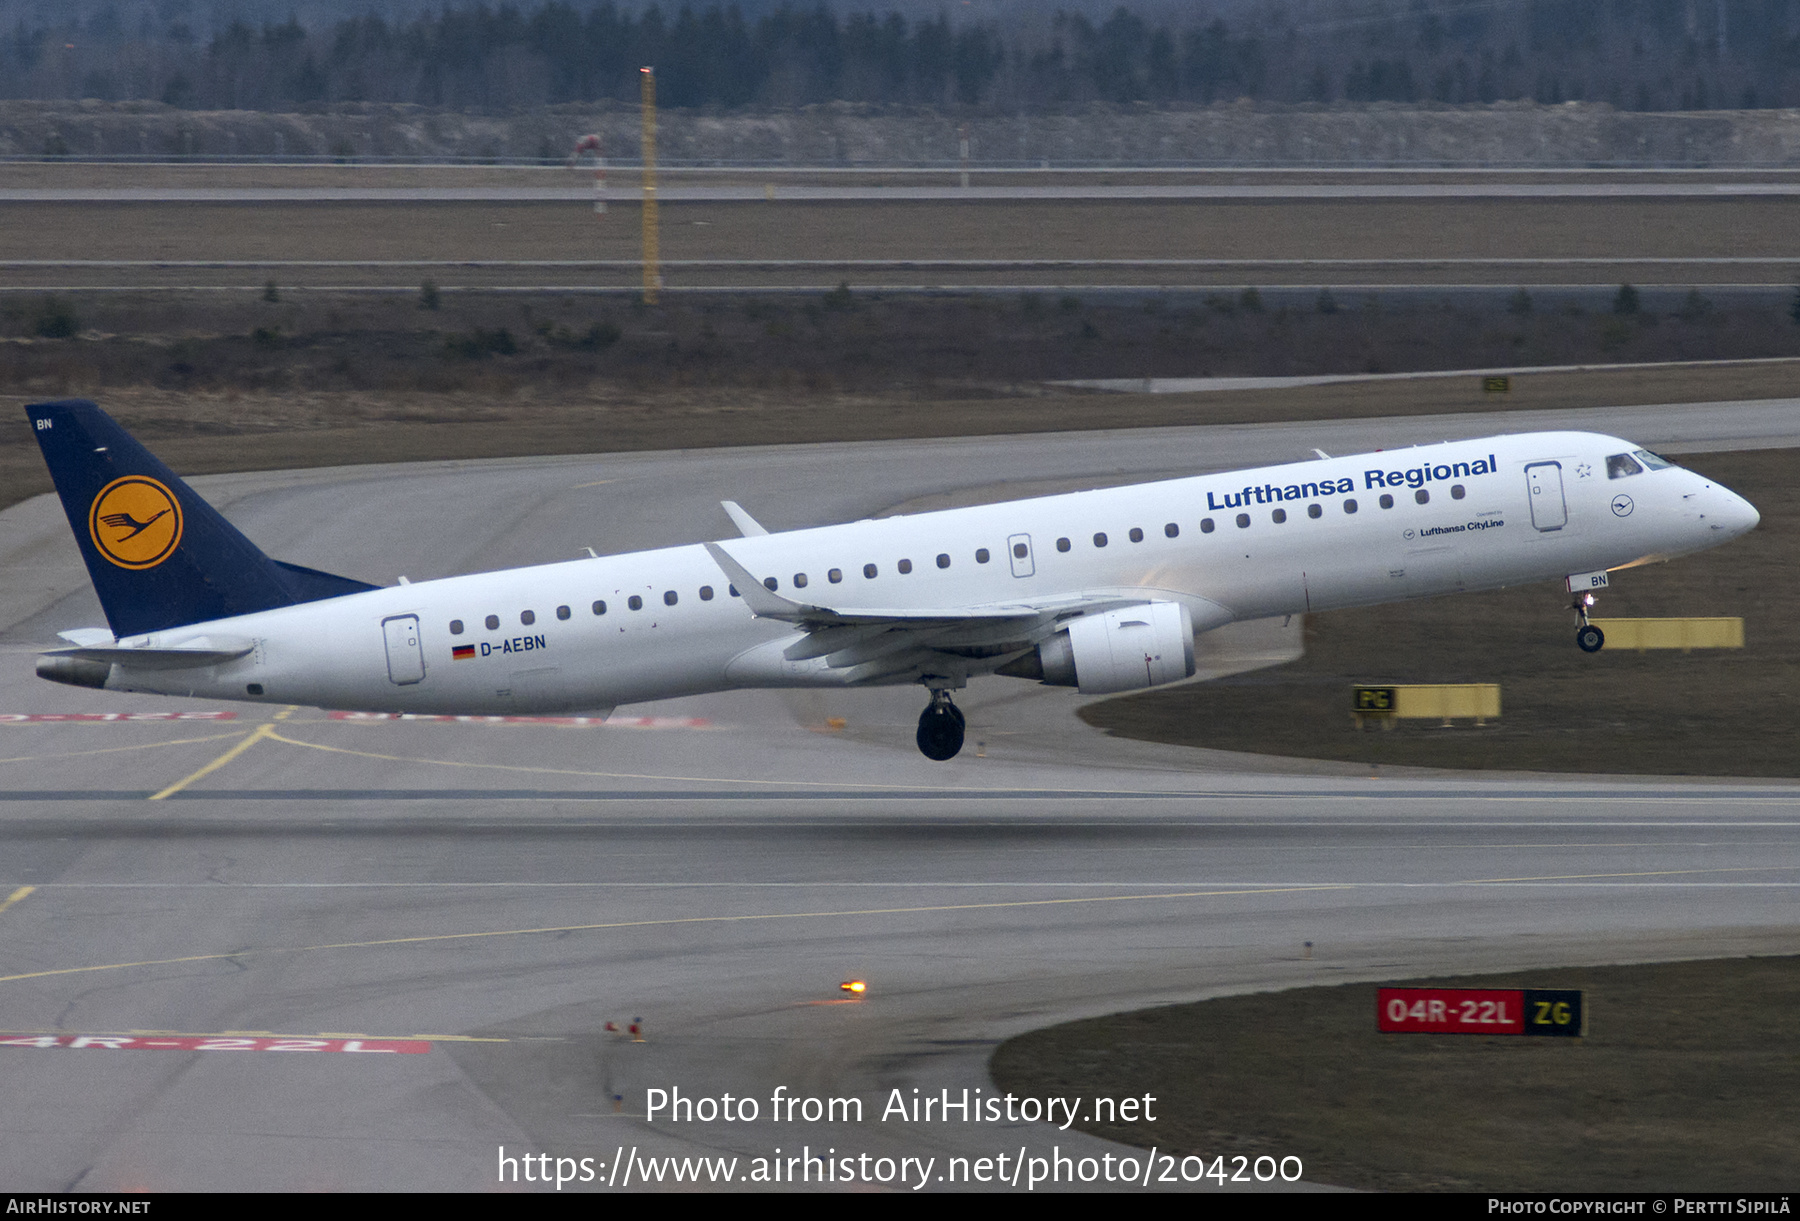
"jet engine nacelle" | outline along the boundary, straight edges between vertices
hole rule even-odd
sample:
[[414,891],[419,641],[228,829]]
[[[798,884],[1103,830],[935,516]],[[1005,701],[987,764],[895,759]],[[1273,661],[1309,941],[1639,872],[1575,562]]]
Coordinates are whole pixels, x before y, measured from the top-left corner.
[[1045,684],[1075,686],[1084,694],[1101,694],[1143,688],[1191,677],[1195,672],[1194,626],[1188,608],[1176,602],[1155,602],[1082,617],[1070,622],[1067,629],[1044,642],[1037,648]]

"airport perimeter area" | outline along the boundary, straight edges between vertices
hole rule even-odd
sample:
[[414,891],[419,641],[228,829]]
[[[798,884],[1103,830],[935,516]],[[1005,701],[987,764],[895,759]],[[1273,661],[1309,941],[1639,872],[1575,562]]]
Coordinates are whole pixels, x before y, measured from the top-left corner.
[[[556,347],[445,362],[436,346],[414,359],[470,386],[253,385],[234,371],[199,389],[153,374],[84,374],[81,355],[113,341],[26,336],[17,353],[58,353],[57,370],[14,364],[13,401],[80,391],[120,412],[270,555],[382,584],[730,536],[719,499],[738,500],[773,530],[1298,459],[1555,426],[1625,435],[1739,488],[1764,510],[1764,530],[1708,556],[1620,574],[1603,610],[1745,615],[1742,659],[1579,656],[1559,589],[1530,589],[1373,612],[1334,638],[1328,622],[1239,624],[1201,639],[1201,673],[1230,683],[1178,688],[1247,750],[1263,691],[1323,691],[1385,659],[1357,642],[1430,635],[1419,676],[1476,679],[1496,666],[1566,669],[1564,712],[1535,719],[1539,755],[1303,759],[1271,717],[1263,753],[1135,740],[1091,729],[1121,707],[1004,679],[970,688],[966,753],[932,766],[912,749],[916,691],[740,692],[620,709],[613,719],[405,720],[87,691],[40,683],[29,663],[60,631],[103,621],[58,504],[28,495],[0,511],[0,1032],[9,1107],[0,1176],[8,1190],[558,1190],[555,1179],[505,1178],[508,1155],[594,1171],[560,1189],[672,1188],[683,1159],[736,1157],[731,1188],[1013,1189],[1014,1154],[1121,1159],[1140,1147],[1298,1158],[1302,1174],[1263,1185],[1482,1190],[1780,1187],[1793,1176],[1789,1149],[1733,1133],[1786,1105],[1783,1033],[1757,1034],[1786,993],[1666,1032],[1657,972],[1700,997],[1791,956],[1799,793],[1778,767],[1790,630],[1784,459],[1800,438],[1781,363],[1520,375],[1502,398],[1471,378],[1156,394],[870,392],[866,387],[609,380],[596,362],[571,392],[521,389]],[[1455,1077],[1471,1097],[1521,1053],[1485,1042],[1412,1052],[1408,1088],[1369,1045],[1368,984],[1496,974],[1534,986],[1586,986],[1596,1002],[1588,1040],[1563,1048],[1536,1101],[1574,1109],[1559,1155],[1522,1169],[1505,1131],[1419,1113],[1380,1133],[1355,1108]],[[1771,734],[1761,779],[1703,736],[1739,733],[1727,718],[1640,748],[1641,767],[1584,765],[1578,745],[1675,700],[1687,716],[1724,689]],[[1044,1098],[1159,1098],[1128,1130],[1014,1117],[987,1124],[909,1110],[913,1100],[997,1089]],[[218,277],[249,308],[296,306],[354,346],[366,305],[289,281],[268,304],[259,267]],[[1620,1059],[1622,1045],[1667,1067],[1663,1136],[1631,1126],[1637,1088],[1662,1080]],[[1024,1054],[1006,1042],[1076,1019],[1099,1019],[1100,1042]],[[1628,1177],[1633,1157],[1718,1155],[1719,1176]],[[1654,346],[1681,328],[1686,281],[1628,341]],[[1585,325],[1613,322],[1614,266],[1585,275]],[[787,1160],[823,1154],[869,1177],[796,1183]],[[1764,276],[1754,306],[1785,324],[1787,281]],[[1274,1017],[1289,1000],[1332,1026],[1283,1034]],[[156,332],[203,350],[226,332],[211,322]],[[1729,1080],[1671,1060],[1732,1049]],[[144,318],[172,297],[154,268],[141,274]],[[25,478],[36,448],[20,426],[3,456]],[[313,358],[308,348],[261,348],[269,368]],[[416,268],[393,310],[418,326]],[[1186,1015],[1110,1016],[1224,996]],[[1249,1026],[1267,1036],[1239,1057],[1226,1035]],[[716,1105],[726,1095],[758,1101],[754,1119]],[[1599,1074],[1582,1086],[1560,1068],[1585,1059]],[[679,1093],[713,1108],[648,1108]],[[69,287],[76,311],[111,309]],[[622,306],[621,331],[655,328]],[[1210,325],[1244,321],[1205,302]],[[1217,1110],[1225,1093],[1265,1108]],[[498,325],[468,314],[446,332]]]

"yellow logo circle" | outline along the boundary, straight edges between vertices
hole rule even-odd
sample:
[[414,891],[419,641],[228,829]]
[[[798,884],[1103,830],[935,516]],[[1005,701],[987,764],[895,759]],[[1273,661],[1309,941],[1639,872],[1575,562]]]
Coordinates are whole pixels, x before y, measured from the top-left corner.
[[147,569],[159,565],[174,551],[183,534],[183,517],[176,497],[162,483],[144,476],[126,476],[110,483],[97,495],[90,510],[90,535],[97,549],[113,564],[127,569]]

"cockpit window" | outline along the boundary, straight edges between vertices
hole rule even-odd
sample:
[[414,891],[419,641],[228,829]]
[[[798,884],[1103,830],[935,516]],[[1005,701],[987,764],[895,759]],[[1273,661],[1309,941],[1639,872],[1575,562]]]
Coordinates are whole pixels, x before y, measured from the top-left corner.
[[1646,450],[1633,451],[1633,456],[1650,470],[1667,469],[1677,465],[1665,458]]
[[1616,454],[1608,457],[1606,461],[1608,479],[1619,479],[1643,473],[1643,467],[1629,454]]

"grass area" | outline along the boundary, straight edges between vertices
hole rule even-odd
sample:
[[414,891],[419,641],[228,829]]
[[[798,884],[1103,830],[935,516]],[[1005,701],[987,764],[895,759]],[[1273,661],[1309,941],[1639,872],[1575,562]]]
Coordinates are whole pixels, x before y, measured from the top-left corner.
[[[1787,196],[1722,194],[1714,197],[1113,200],[663,202],[659,209],[662,259],[1240,259],[1645,258],[1779,255],[1789,248],[1797,204]],[[342,259],[633,259],[640,251],[639,211],[632,200],[617,200],[598,218],[585,199],[550,202],[229,202],[137,203],[6,202],[0,234],[0,259]],[[515,185],[583,189],[588,175],[527,170],[409,167],[114,167],[12,163],[8,185],[166,187]],[[1783,269],[1745,266],[1656,273],[1658,283],[1676,276],[1782,284]],[[1489,275],[1476,264],[1446,270],[1413,262],[1397,274],[1409,281],[1479,282]],[[1367,283],[1381,268],[1289,269],[1289,282]],[[1516,268],[1528,283],[1565,283],[1612,275],[1602,267]],[[1238,267],[1225,273],[1224,284],[1270,283],[1271,270]],[[610,179],[614,189],[635,189],[638,175],[624,170]],[[671,286],[700,282],[678,268],[668,268]],[[1084,273],[1069,268],[1056,283],[1082,283]]]
[[1017,1095],[1156,1096],[1155,1124],[1075,1125],[1105,1138],[1176,1154],[1300,1156],[1309,1181],[1374,1190],[1509,1191],[1772,1191],[1790,1188],[1800,1170],[1793,1134],[1800,1123],[1800,1038],[1792,1018],[1800,999],[1800,958],[1755,958],[1639,966],[1548,970],[1496,976],[1406,982],[1419,986],[1578,988],[1585,991],[1589,1034],[1581,1040],[1380,1034],[1375,1029],[1376,985],[1350,985],[1225,998],[1074,1023],[1016,1037],[999,1047],[990,1066],[996,1085]]
[[[1615,574],[1595,613],[1613,617],[1742,616],[1747,641],[1743,650],[1580,653],[1573,643],[1574,625],[1560,582],[1309,616],[1303,658],[1285,666],[1214,683],[1157,690],[1088,706],[1080,713],[1089,723],[1121,736],[1212,748],[1388,765],[1596,772],[1755,776],[1800,776],[1795,732],[1800,726],[1800,640],[1794,636],[1792,607],[1800,600],[1800,497],[1792,480],[1793,450],[1695,455],[1684,463],[1748,497],[1763,513],[1760,528],[1732,544],[1695,556]],[[1498,682],[1502,687],[1503,717],[1481,728],[1464,721],[1447,730],[1434,721],[1402,721],[1390,732],[1354,729],[1349,711],[1352,683]]]

